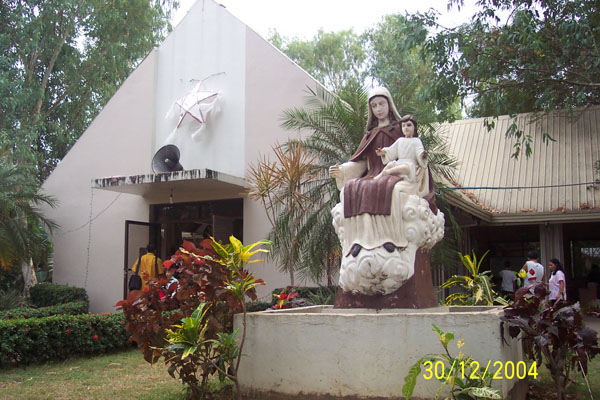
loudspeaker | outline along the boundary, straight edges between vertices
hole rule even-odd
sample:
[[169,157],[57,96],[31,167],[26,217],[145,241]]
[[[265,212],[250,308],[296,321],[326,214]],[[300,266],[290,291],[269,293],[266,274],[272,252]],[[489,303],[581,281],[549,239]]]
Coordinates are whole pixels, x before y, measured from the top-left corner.
[[165,145],[157,151],[153,158],[152,163],[152,169],[154,173],[162,173],[175,171],[179,171],[184,170],[182,166],[179,162],[180,152],[177,146],[173,145]]

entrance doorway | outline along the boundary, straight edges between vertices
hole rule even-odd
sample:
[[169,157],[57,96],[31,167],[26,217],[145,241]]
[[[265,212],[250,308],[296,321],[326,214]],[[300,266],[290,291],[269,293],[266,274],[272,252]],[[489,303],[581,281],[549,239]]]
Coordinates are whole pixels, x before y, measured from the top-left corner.
[[159,254],[162,259],[169,258],[180,246],[184,240],[190,241],[196,244],[205,238],[212,236],[217,240],[228,241],[230,234],[243,241],[243,199],[230,199],[228,200],[220,200],[197,202],[150,205],[150,221],[160,226],[162,240]]

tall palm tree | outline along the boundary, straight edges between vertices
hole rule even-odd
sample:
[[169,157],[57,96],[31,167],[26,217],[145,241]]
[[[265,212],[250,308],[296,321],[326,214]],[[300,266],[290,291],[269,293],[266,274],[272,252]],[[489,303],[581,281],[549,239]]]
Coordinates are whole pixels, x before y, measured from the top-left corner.
[[53,207],[57,203],[52,197],[38,193],[34,177],[28,177],[25,172],[16,165],[12,164],[4,152],[0,157],[0,267],[5,268],[17,264],[30,264],[32,259],[36,261],[41,254],[47,253],[45,247],[48,243],[43,227],[51,230],[56,227],[55,223],[44,216],[39,206],[45,204]]
[[[364,134],[368,113],[368,93],[362,86],[352,84],[343,88],[335,95],[319,87],[315,90],[309,89],[305,107],[284,110],[282,127],[291,130],[310,131],[311,135],[302,140],[303,148],[314,157],[314,178],[303,184],[302,191],[309,200],[310,210],[301,216],[296,239],[297,246],[294,250],[294,267],[300,276],[318,281],[326,274],[328,283],[332,285],[332,277],[336,273],[341,255],[341,247],[332,224],[331,210],[339,200],[339,193],[334,180],[329,177],[328,168],[333,164],[346,162],[356,150]],[[433,125],[425,123],[419,123],[419,136],[429,154],[429,160],[434,181],[440,182],[441,177],[451,178],[456,162],[448,155],[446,146]],[[277,253],[280,245],[278,237],[286,237],[276,233],[288,231],[290,224],[288,210],[281,210],[271,235],[274,244],[273,252]],[[441,197],[439,203],[446,215],[452,220],[451,214]],[[297,141],[293,140],[288,142],[288,146]],[[442,248],[433,251],[448,251]]]

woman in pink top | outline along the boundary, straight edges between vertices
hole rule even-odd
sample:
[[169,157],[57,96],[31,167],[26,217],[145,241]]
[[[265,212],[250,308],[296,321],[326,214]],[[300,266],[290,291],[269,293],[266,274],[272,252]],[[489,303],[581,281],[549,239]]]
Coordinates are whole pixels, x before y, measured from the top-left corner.
[[566,286],[565,275],[562,267],[560,262],[556,258],[552,258],[547,265],[552,273],[549,282],[549,288],[550,292],[549,296],[550,304],[553,306],[557,304],[560,300],[566,301]]

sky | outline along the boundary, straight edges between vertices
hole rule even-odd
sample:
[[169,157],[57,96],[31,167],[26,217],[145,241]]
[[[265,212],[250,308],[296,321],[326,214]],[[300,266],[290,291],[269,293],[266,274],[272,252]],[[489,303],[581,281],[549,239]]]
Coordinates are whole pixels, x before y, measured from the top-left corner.
[[[448,0],[296,0],[216,0],[235,16],[262,36],[268,38],[270,30],[276,29],[283,37],[307,40],[313,38],[320,28],[327,32],[338,31],[351,28],[358,34],[376,25],[385,15],[408,12],[412,13],[419,11],[424,12],[431,8],[435,9],[441,13],[440,21],[443,26],[450,27],[468,21],[474,10],[475,0],[465,0],[460,12],[455,8],[448,13],[447,8]],[[181,6],[175,14],[172,22],[175,26],[185,15],[188,9],[194,4],[196,0],[180,0]]]

